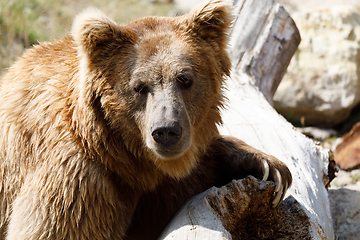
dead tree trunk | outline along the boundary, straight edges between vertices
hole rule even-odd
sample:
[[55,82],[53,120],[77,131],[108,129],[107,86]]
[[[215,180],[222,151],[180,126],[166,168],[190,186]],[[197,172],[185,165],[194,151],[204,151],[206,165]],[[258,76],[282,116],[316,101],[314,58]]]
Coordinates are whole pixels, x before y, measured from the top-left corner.
[[237,17],[231,39],[231,54],[233,65],[232,77],[228,82],[228,89],[226,93],[229,100],[228,107],[223,113],[224,125],[219,129],[223,135],[232,135],[263,151],[276,157],[286,163],[293,175],[293,184],[287,193],[288,197],[275,209],[271,207],[271,200],[274,184],[270,182],[259,181],[252,177],[232,182],[221,188],[213,188],[191,199],[179,212],[163,233],[160,239],[316,239],[334,239],[328,196],[325,186],[328,180],[329,153],[312,141],[294,130],[293,126],[289,123],[272,108],[272,98],[300,41],[300,36],[294,22],[285,10],[272,0],[240,0],[235,1]]

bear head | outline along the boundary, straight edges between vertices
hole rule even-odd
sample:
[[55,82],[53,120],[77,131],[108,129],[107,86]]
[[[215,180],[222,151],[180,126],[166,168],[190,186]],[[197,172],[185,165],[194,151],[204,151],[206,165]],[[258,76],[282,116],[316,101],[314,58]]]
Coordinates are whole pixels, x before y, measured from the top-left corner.
[[111,132],[119,137],[128,151],[138,158],[151,159],[159,169],[171,176],[180,177],[188,174],[196,164],[197,155],[204,153],[214,136],[218,135],[217,124],[221,124],[220,109],[223,105],[224,98],[222,90],[225,78],[230,74],[230,62],[227,50],[229,30],[233,19],[231,3],[227,1],[213,0],[184,16],[176,17],[148,17],[137,20],[125,25],[119,25],[95,9],[89,9],[76,18],[73,26],[72,35],[78,50],[80,79],[79,90],[80,94],[79,101],[89,108],[99,108]]

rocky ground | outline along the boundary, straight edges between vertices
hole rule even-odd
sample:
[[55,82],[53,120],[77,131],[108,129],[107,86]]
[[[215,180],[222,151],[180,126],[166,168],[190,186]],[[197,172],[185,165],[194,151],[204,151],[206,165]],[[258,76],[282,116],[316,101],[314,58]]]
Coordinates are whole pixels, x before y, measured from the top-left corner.
[[[337,166],[338,170],[335,177],[332,181],[328,190],[331,212],[333,219],[333,225],[335,234],[337,240],[356,240],[360,239],[360,169],[358,168],[346,171],[341,169]],[[316,141],[321,143],[323,147],[335,152],[336,146],[343,141],[341,137],[342,133],[334,129],[324,129],[313,127],[308,127],[304,128],[298,128],[296,129]],[[343,123],[344,126],[351,125],[353,121],[360,121],[359,117],[356,114],[353,118]]]
[[356,170],[347,171],[341,170],[337,173],[337,177],[332,181],[330,190],[331,189],[334,190],[341,188],[346,188],[350,190],[360,191],[360,169],[354,169]]
[[[346,171],[341,169],[337,166],[338,171],[335,178],[332,181],[328,190],[331,212],[333,219],[333,225],[335,234],[337,240],[356,240],[360,239],[360,169],[355,166],[355,169]],[[341,133],[340,133],[334,129],[324,129],[313,127],[308,127],[304,128],[298,128],[296,129],[316,141],[321,143],[323,147],[336,152],[336,147],[342,142]],[[360,121],[356,115],[356,119],[352,119],[344,123],[344,125],[351,125],[352,121]]]
[[329,190],[329,197],[331,209],[333,220],[333,225],[337,239],[342,240],[355,240],[360,239],[360,169],[356,169],[348,172],[341,170],[338,172],[337,176],[333,181]]

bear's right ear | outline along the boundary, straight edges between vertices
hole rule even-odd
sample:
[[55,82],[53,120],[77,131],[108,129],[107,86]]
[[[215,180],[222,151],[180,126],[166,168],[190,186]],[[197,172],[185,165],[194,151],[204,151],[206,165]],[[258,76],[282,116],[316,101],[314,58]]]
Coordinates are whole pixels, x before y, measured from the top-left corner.
[[120,46],[116,44],[121,44],[125,42],[132,42],[133,36],[134,34],[130,31],[120,26],[112,20],[99,10],[94,8],[89,8],[75,18],[72,29],[72,35],[76,44],[80,48],[80,52],[86,55],[90,55],[99,50],[104,51],[106,47],[106,50],[111,51],[110,47]]

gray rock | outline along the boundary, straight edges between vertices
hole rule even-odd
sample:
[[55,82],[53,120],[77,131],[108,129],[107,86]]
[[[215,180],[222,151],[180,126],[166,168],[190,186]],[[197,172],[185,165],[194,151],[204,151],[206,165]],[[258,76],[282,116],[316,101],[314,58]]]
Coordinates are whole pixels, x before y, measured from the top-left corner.
[[336,177],[331,183],[331,187],[332,189],[336,189],[344,187],[354,190],[356,190],[360,191],[360,169],[354,169],[356,170],[349,171],[339,170]]
[[333,129],[329,129],[313,127],[305,127],[303,128],[297,128],[297,132],[298,131],[311,138],[321,141],[323,141],[328,138],[336,135],[338,133]]
[[304,125],[332,126],[345,120],[348,116],[352,108],[360,102],[360,8],[353,5],[339,5],[320,10],[312,10],[309,12],[297,12],[292,15],[302,35],[302,41],[289,66],[288,71],[285,75],[276,92],[274,98],[274,106],[278,111],[293,122],[300,123],[301,118]]
[[333,225],[335,233],[338,240],[356,240],[360,239],[360,191],[351,190],[346,188],[341,188],[339,189],[333,189],[329,190],[329,195],[331,211],[333,219]]

